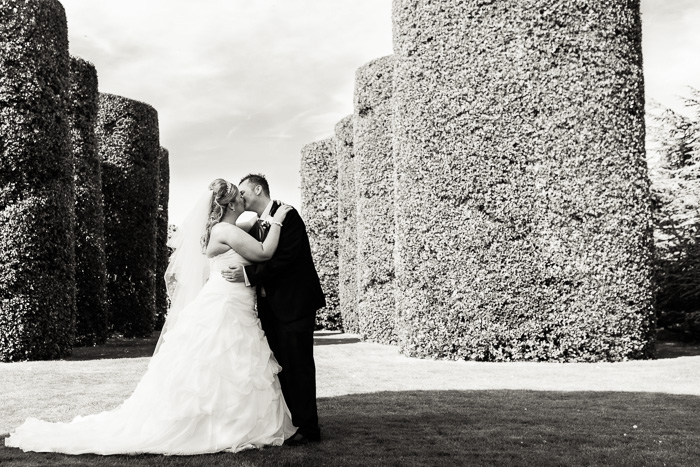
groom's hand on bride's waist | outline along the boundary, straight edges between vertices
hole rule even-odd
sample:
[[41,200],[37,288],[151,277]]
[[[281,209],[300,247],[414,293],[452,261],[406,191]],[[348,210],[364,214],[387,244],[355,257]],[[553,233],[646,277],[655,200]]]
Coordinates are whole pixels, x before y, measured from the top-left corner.
[[243,267],[239,265],[229,266],[229,268],[222,271],[221,274],[227,281],[232,282],[244,282],[244,272]]

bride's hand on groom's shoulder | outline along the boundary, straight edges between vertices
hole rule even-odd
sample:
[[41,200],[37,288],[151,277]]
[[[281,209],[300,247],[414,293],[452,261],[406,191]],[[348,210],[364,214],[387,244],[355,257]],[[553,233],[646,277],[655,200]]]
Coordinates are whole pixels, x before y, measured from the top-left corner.
[[286,217],[287,213],[294,209],[291,205],[285,204],[281,204],[280,206],[275,213],[274,217],[273,215],[273,220],[282,223]]

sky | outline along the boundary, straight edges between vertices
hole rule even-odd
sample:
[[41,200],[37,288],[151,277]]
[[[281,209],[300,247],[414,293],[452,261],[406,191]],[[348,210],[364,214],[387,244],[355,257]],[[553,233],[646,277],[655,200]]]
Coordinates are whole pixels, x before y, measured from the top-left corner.
[[[66,10],[71,54],[92,62],[97,69],[100,92],[116,94],[150,104],[158,111],[161,145],[170,151],[170,223],[178,224],[213,179],[222,177],[236,184],[247,173],[265,173],[270,184],[272,197],[300,207],[300,158],[303,145],[332,136],[335,124],[352,111],[355,70],[370,61],[392,53],[391,0],[101,0],[60,0]],[[641,0],[646,98],[678,109],[688,86],[700,88],[700,31],[700,0]]]

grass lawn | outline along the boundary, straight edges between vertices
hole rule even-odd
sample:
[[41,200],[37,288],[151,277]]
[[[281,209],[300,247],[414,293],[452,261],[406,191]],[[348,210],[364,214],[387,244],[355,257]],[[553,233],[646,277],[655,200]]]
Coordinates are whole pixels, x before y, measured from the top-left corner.
[[[700,466],[700,398],[695,393],[675,394],[655,392],[653,385],[635,393],[635,386],[644,380],[637,373],[663,384],[676,373],[662,373],[669,368],[678,369],[680,384],[692,388],[700,379],[697,369],[700,359],[693,346],[676,346],[669,359],[626,364],[494,364],[418,361],[394,355],[390,348],[330,336],[320,339],[317,354],[319,381],[319,410],[324,436],[323,442],[298,448],[279,447],[239,453],[181,457],[150,456],[72,456],[23,452],[0,445],[0,466],[218,466],[331,466],[492,465],[519,466]],[[77,350],[70,362],[32,362],[0,365],[0,422],[9,417],[12,427],[28,413],[49,419],[66,420],[77,414],[108,408],[128,395],[144,369],[153,346],[153,340],[111,342],[107,346]],[[564,380],[608,373],[616,374],[631,387],[622,392],[606,389],[607,376],[589,382],[591,390],[570,390],[581,382],[568,383]],[[552,390],[500,389],[501,382],[526,376]],[[477,376],[492,380],[493,388],[486,387],[488,381],[453,389]],[[358,374],[366,385],[351,386]]]
[[24,453],[16,449],[0,447],[0,465],[25,466],[118,466],[204,466],[215,465],[238,466],[278,465],[297,466],[385,466],[497,465],[512,466],[700,466],[700,449],[697,416],[700,411],[700,398],[692,396],[628,393],[501,391],[410,391],[361,394],[319,399],[319,405],[325,438],[322,443],[294,448],[282,447],[239,453],[180,457],[148,456],[68,456],[56,454]]

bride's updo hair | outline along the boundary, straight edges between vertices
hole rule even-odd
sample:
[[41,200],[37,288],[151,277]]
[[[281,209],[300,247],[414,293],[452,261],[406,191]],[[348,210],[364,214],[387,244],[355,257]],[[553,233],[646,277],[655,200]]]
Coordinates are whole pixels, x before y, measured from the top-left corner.
[[205,252],[209,242],[211,234],[211,230],[213,226],[220,222],[229,203],[235,199],[238,194],[238,190],[236,186],[223,179],[219,178],[210,183],[209,188],[212,192],[209,214],[205,232],[201,239],[202,252]]

